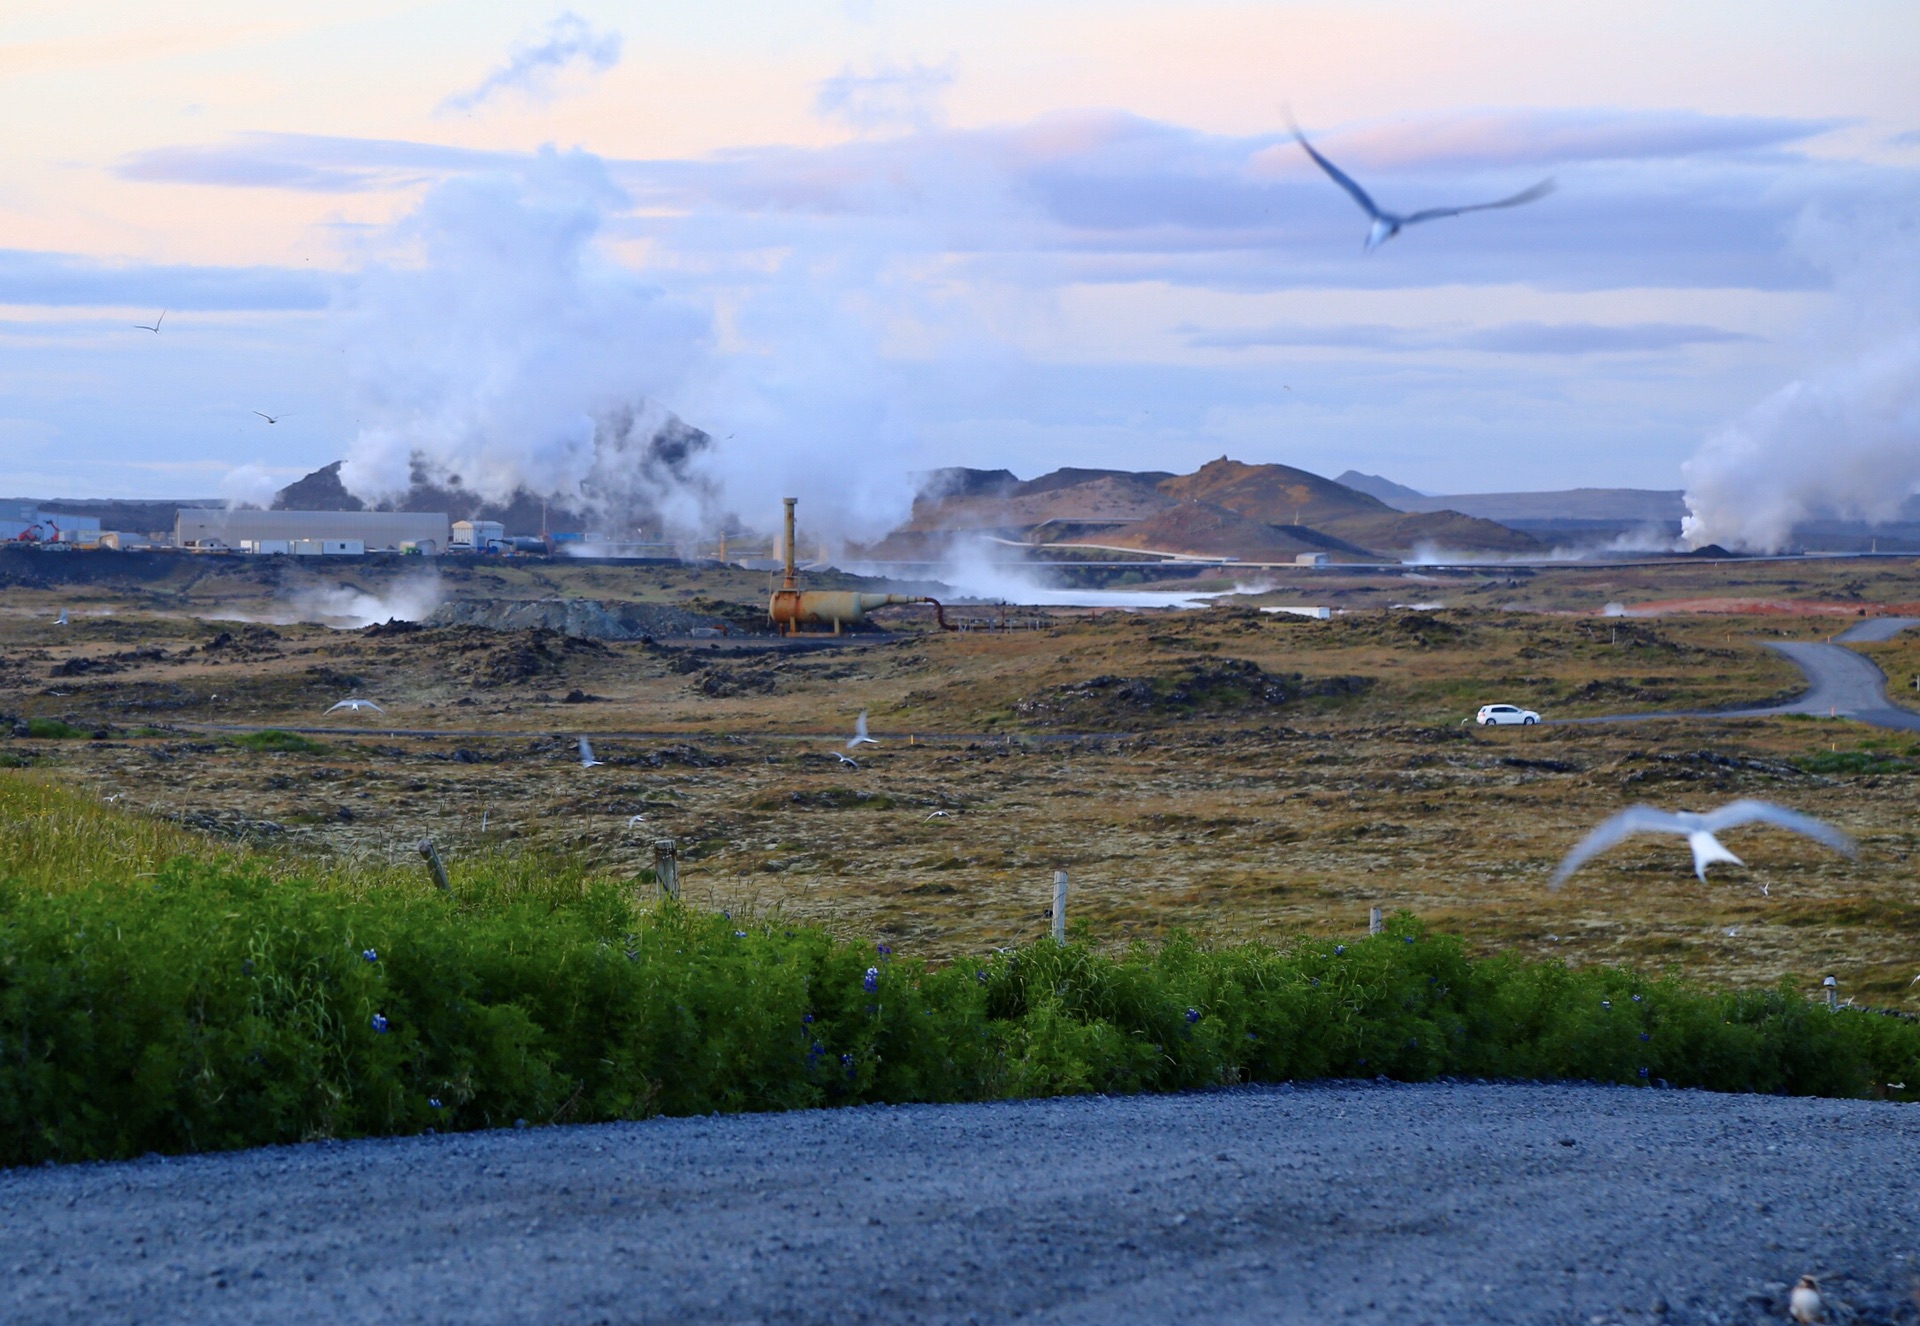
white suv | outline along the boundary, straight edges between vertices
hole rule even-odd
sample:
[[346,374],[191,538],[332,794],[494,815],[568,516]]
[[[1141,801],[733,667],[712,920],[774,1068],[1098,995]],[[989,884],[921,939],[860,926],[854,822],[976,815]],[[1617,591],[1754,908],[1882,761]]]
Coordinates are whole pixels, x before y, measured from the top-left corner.
[[1492,704],[1481,707],[1477,715],[1477,721],[1480,725],[1503,724],[1516,724],[1533,725],[1539,721],[1540,715],[1536,712],[1522,709],[1510,704]]

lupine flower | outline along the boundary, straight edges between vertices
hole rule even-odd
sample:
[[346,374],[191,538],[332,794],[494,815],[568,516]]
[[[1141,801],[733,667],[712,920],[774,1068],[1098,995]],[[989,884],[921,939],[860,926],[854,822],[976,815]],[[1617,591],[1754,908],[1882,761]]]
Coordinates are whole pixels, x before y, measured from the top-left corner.
[[1633,1002],[1642,1002],[1642,996],[1636,993],[1632,996]]
[[1411,944],[1415,942],[1415,938],[1411,936],[1404,937],[1404,943]]
[[890,956],[892,950],[889,945],[882,943],[876,945],[877,953],[883,956]]
[[1648,1077],[1650,1071],[1645,1067],[1641,1067],[1638,1071],[1638,1075],[1642,1078]]
[[803,1024],[812,1024],[814,1020],[814,1015],[809,1012],[803,1015]]
[[1346,950],[1346,945],[1336,945],[1334,952],[1335,956],[1343,956]]
[[840,1059],[841,1063],[845,1066],[851,1067],[853,1064],[853,1056],[849,1053],[843,1053]]
[[379,960],[377,950],[372,947],[362,951],[362,956],[365,961],[369,963],[375,963]]
[[242,967],[243,973],[250,975],[254,973],[254,964],[251,959],[243,960]]
[[1606,1010],[1611,1010],[1612,1004],[1610,1000],[1606,1000],[1602,999],[1601,1004],[1602,1008]]
[[435,1097],[431,1097],[428,1102],[430,1107],[435,1110],[439,1110],[443,1108],[441,1099]]
[[988,973],[984,970],[976,970],[976,981],[981,984],[985,984],[989,983],[989,978]]
[[1185,1017],[1188,1023],[1197,1023],[1201,1017],[1200,1010],[1190,1007],[1186,1011]]
[[1642,1032],[1640,1035],[1641,1042],[1650,1042],[1650,1034],[1646,1032]]
[[371,1029],[380,1035],[386,1033],[389,1025],[388,1020],[383,1014],[374,1013],[370,1021]]
[[735,938],[746,938],[748,933],[743,930],[738,930],[734,932]]
[[863,987],[867,993],[876,992],[879,981],[879,972],[877,968],[871,967],[866,970],[863,980]]

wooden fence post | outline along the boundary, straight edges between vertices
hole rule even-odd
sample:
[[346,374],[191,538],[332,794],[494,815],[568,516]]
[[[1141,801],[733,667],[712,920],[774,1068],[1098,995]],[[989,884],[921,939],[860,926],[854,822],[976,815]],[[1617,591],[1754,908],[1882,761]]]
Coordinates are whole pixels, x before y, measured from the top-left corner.
[[672,839],[661,839],[654,842],[653,847],[656,878],[662,894],[678,902],[680,895],[676,841]]
[[451,891],[449,878],[444,865],[431,839],[421,839],[418,845],[419,852],[425,861],[438,888],[446,893]]
[[1054,886],[1051,920],[1052,936],[1056,943],[1062,945],[1066,943],[1066,925],[1065,916],[1068,886],[1068,872],[1064,870],[1055,870],[1053,882]]
[[1376,906],[1370,909],[1369,920],[1369,935],[1375,935],[1382,933],[1384,929],[1383,913],[1381,908]]

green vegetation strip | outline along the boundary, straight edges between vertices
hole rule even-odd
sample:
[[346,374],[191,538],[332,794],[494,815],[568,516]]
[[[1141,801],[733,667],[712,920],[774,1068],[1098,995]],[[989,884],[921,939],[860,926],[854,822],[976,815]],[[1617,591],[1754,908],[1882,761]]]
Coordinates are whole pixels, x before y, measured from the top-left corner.
[[1467,957],[1461,944],[1401,917],[1380,937],[1210,949],[1185,939],[1117,954],[1049,943],[937,968],[809,927],[637,904],[629,887],[507,861],[457,870],[452,896],[391,867],[318,875],[299,863],[263,855],[176,852],[191,837],[15,773],[0,778],[0,1164],[82,1160],[410,1132],[878,1102],[969,1101],[1066,1093],[1185,1090],[1237,1082],[1336,1077],[1569,1079],[1859,1097],[1920,1087],[1920,1023],[1810,1003],[1793,989],[1715,995],[1616,969]]

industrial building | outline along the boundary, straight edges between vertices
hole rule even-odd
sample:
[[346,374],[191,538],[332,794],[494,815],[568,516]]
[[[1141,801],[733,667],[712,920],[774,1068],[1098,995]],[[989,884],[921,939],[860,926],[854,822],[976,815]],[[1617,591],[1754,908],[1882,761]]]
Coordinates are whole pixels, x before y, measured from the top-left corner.
[[100,521],[96,518],[44,512],[33,502],[0,502],[0,541],[91,543],[97,541],[100,533]]
[[360,551],[398,550],[410,543],[421,553],[437,553],[447,549],[451,530],[448,514],[406,512],[241,510],[183,507],[176,512],[175,546],[205,550],[250,550],[294,553],[339,554]]

